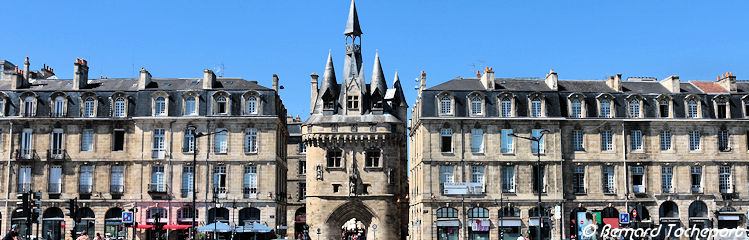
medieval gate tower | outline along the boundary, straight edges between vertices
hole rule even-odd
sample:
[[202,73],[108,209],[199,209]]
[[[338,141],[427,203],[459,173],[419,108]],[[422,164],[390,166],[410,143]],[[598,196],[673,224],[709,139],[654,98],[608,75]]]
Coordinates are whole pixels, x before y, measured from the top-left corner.
[[408,107],[397,74],[391,88],[387,86],[378,55],[375,56],[371,82],[366,84],[361,52],[361,31],[354,2],[352,0],[345,32],[346,52],[341,84],[337,83],[332,57],[329,53],[321,83],[314,72],[311,76],[311,116],[303,125],[303,140],[307,147],[306,202],[306,220],[312,237],[323,239],[339,239],[342,234],[366,236],[366,240],[383,239],[405,239],[408,220],[407,175],[406,123]]

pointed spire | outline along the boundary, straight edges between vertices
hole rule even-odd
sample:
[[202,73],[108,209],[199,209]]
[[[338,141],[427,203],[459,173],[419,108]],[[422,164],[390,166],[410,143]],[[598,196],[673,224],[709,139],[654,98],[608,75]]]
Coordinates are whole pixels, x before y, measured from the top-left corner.
[[323,80],[320,87],[320,97],[327,90],[332,91],[330,92],[335,98],[337,94],[336,88],[337,86],[337,82],[336,80],[334,67],[331,53],[329,52],[325,69],[323,76]]
[[394,78],[394,83],[393,85],[395,88],[396,84],[397,82],[397,85],[400,85],[399,80],[399,76],[397,71],[396,70]]
[[351,1],[349,16],[348,17],[346,28],[344,32],[345,35],[349,35],[358,36],[362,35],[362,32],[360,27],[357,13],[354,0]]
[[400,100],[399,106],[408,108],[408,105],[405,99],[405,97],[399,78],[398,74],[396,71],[394,79],[393,88],[396,92],[396,97],[399,102]]
[[379,90],[380,97],[384,97],[384,93],[385,93],[387,89],[386,80],[385,80],[378,53],[376,53],[374,64],[374,70],[373,68],[372,78],[370,86],[370,94],[374,94],[375,90]]

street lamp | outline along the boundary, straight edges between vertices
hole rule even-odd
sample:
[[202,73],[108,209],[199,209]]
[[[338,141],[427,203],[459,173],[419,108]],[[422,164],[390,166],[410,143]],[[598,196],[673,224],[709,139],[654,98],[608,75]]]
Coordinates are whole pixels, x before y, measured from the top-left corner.
[[197,208],[196,203],[196,186],[197,158],[197,140],[199,137],[208,136],[219,133],[226,132],[226,129],[216,132],[207,133],[197,132],[197,127],[193,126],[188,128],[192,131],[193,139],[192,147],[193,153],[193,159],[192,166],[193,164],[192,179],[192,206],[193,210],[192,221],[191,226],[192,224],[191,239],[195,240],[194,239],[197,234],[196,223]]
[[543,139],[544,135],[551,132],[545,129],[541,131],[539,136],[534,136],[531,133],[531,137],[525,137],[519,136],[513,133],[507,135],[519,138],[529,140],[536,143],[537,147],[536,156],[537,154],[537,176],[536,176],[538,196],[538,203],[537,210],[538,217],[537,236],[536,240],[541,240],[542,215],[541,190],[542,192],[541,169],[541,154],[540,143]]

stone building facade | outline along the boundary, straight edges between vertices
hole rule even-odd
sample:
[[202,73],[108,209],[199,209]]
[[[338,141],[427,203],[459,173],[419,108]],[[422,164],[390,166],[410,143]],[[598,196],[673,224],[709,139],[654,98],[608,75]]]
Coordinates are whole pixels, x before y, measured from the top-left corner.
[[660,80],[653,78],[630,78],[624,81],[617,75],[601,80],[560,80],[553,70],[540,79],[495,78],[493,70],[488,68],[474,78],[457,78],[430,88],[426,88],[426,75],[422,73],[417,101],[414,106],[410,126],[410,235],[412,239],[499,239],[501,228],[505,239],[515,239],[520,234],[528,234],[535,240],[538,222],[536,175],[536,148],[526,138],[540,135],[541,130],[548,130],[541,140],[542,190],[542,239],[579,238],[579,232],[588,222],[586,214],[601,224],[619,225],[619,213],[631,213],[630,227],[645,228],[670,225],[726,228],[746,225],[749,188],[749,168],[746,160],[749,155],[749,97],[749,83],[736,80],[732,73],[723,74],[715,81],[681,81],[677,75]]
[[[150,227],[153,223],[155,213],[162,213],[164,217],[160,221],[173,228],[167,232],[169,239],[186,239],[188,230],[181,230],[192,223],[192,187],[197,191],[198,227],[216,220],[239,225],[254,221],[275,229],[286,224],[286,110],[278,94],[278,78],[274,75],[272,90],[245,79],[217,77],[211,70],[204,70],[202,78],[154,78],[143,68],[137,78],[117,79],[88,79],[88,61],[77,59],[74,65],[74,79],[56,79],[52,69],[45,66],[41,71],[30,71],[28,58],[22,71],[7,61],[0,61],[3,70],[0,85],[0,126],[3,164],[0,168],[6,184],[0,184],[1,200],[5,202],[0,230],[6,232],[10,225],[24,221],[16,210],[16,193],[30,190],[43,192],[42,237],[59,240],[69,235],[73,222],[66,214],[67,199],[77,198],[84,220],[76,230],[80,232],[86,226],[93,232],[132,237],[133,229],[118,232],[120,212],[135,209],[135,219],[140,227],[134,232],[139,240],[154,235]],[[197,149],[193,148],[194,131],[208,134],[197,138]],[[195,152],[198,165],[192,163]],[[198,181],[193,187],[192,178]]]
[[305,234],[304,230],[308,230],[306,226],[306,212],[305,208],[306,184],[306,175],[307,171],[306,160],[306,147],[302,140],[302,125],[303,123],[299,117],[293,118],[290,115],[287,119],[287,127],[289,135],[287,142],[287,191],[288,195],[287,202],[287,217],[288,235],[299,239],[300,234]]
[[406,133],[407,105],[396,73],[392,87],[388,88],[378,56],[375,56],[371,82],[366,85],[361,50],[361,31],[355,6],[352,0],[345,32],[346,48],[345,62],[340,85],[336,80],[332,57],[328,57],[322,81],[318,81],[318,74],[312,74],[310,117],[302,126],[302,140],[306,146],[306,168],[309,172],[306,176],[306,220],[313,238],[336,239],[343,235],[352,236],[362,235],[369,239],[404,239],[407,233],[407,210]]

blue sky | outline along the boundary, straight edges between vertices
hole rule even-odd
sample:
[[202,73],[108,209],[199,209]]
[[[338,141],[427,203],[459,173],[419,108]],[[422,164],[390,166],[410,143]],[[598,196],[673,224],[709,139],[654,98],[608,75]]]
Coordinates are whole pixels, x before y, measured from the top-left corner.
[[[400,1],[358,0],[357,7],[363,32],[363,52],[368,82],[370,78],[375,49],[379,51],[388,84],[392,85],[394,71],[398,71],[411,106],[415,97],[414,80],[423,69],[428,75],[428,87],[459,76],[470,77],[485,66],[493,67],[497,77],[541,77],[552,68],[558,72],[560,79],[601,79],[617,73],[627,76],[652,76],[661,79],[670,75],[680,75],[682,80],[714,80],[717,75],[730,71],[742,79],[749,79],[749,18],[745,16],[749,2],[728,1]],[[256,80],[270,88],[273,73],[278,74],[285,89],[280,91],[290,114],[307,116],[309,111],[309,73],[316,72],[322,74],[328,51],[332,51],[338,74],[343,70],[344,44],[343,32],[350,2],[346,0],[324,1],[187,1],[101,1],[79,2],[57,1],[8,1],[3,4],[4,34],[0,34],[0,58],[21,65],[25,56],[31,57],[33,69],[39,69],[42,64],[51,65],[60,78],[72,78],[73,59],[79,57],[88,59],[92,79],[103,75],[111,78],[136,77],[138,68],[145,67],[156,77],[201,77],[203,68],[215,69],[223,65],[224,76]]]

